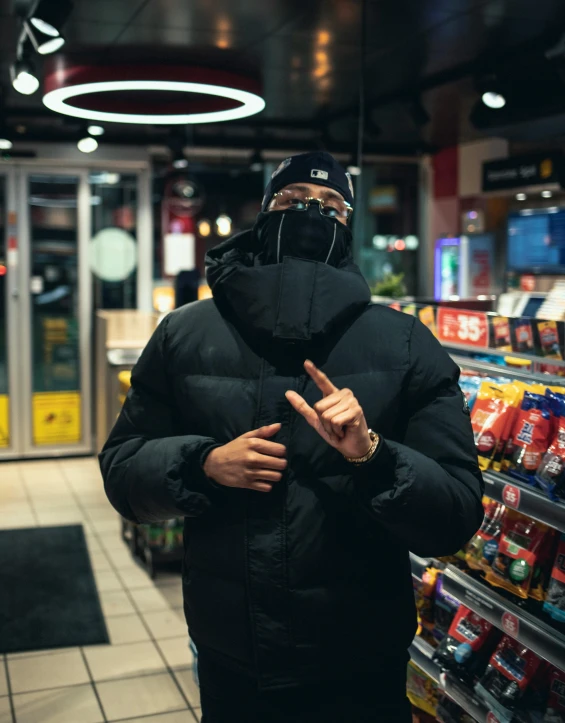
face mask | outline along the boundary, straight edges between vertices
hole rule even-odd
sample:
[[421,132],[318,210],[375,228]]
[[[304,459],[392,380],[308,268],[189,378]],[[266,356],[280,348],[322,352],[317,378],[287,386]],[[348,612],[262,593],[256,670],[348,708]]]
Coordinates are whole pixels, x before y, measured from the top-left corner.
[[260,213],[254,229],[260,246],[259,258],[263,265],[281,263],[285,256],[316,261],[336,266],[348,255],[352,240],[351,230],[339,221],[321,215],[317,204],[311,203],[306,211],[275,211]]

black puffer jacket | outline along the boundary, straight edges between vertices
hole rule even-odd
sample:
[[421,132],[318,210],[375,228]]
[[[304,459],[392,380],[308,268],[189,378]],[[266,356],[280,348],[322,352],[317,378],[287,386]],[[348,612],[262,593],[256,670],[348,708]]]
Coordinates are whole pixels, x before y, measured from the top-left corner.
[[[183,579],[186,617],[195,644],[227,665],[256,676],[262,688],[298,684],[334,675],[337,660],[348,676],[355,670],[377,670],[394,656],[403,657],[416,628],[408,550],[426,556],[457,552],[482,522],[482,479],[477,464],[469,417],[457,382],[459,370],[424,326],[408,316],[370,303],[369,289],[350,259],[337,269],[323,264],[287,258],[282,265],[254,266],[251,233],[227,242],[210,253],[208,277],[216,299],[193,303],[169,315],[159,326],[132,374],[132,387],[120,417],[100,458],[106,491],[113,506],[132,521],[154,521],[184,514],[186,554]],[[322,396],[301,367],[308,356],[340,387],[350,387],[362,405],[370,427],[385,439],[375,457],[361,468],[351,466],[293,411],[283,394],[290,388],[300,392],[311,405]],[[269,494],[221,487],[206,478],[201,465],[209,450],[259,426],[281,421],[282,429],[275,439],[287,446],[289,464],[282,481]]]

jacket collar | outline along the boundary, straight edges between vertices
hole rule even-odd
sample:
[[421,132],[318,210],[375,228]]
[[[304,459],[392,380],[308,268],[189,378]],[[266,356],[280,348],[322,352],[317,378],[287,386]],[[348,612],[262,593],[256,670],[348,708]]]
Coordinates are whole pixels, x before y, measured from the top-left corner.
[[358,267],[348,257],[338,269],[322,263],[287,257],[281,264],[262,266],[257,262],[254,233],[250,231],[234,237],[210,250],[206,256],[206,276],[214,297],[223,313],[228,313],[233,323],[263,337],[298,342],[316,341],[337,331],[350,323],[370,302],[370,291]]

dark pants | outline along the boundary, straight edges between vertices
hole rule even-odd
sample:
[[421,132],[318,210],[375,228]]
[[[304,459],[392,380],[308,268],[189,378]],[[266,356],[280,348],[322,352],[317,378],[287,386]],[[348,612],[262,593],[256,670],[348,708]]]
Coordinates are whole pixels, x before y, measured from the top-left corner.
[[356,675],[352,680],[339,679],[293,688],[259,692],[255,681],[219,666],[200,655],[198,667],[199,672],[202,708],[202,723],[411,723],[411,708],[406,696],[406,664],[388,666],[386,672]]

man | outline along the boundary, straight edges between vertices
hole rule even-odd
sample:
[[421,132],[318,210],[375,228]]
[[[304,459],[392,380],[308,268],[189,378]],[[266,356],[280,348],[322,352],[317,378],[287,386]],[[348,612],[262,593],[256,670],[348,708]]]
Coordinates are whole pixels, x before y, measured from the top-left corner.
[[255,228],[219,245],[207,255],[207,277],[215,298],[180,308],[162,321],[133,372],[130,395],[100,459],[107,493],[116,510],[135,523],[185,515],[185,554],[183,581],[185,611],[191,636],[197,647],[204,723],[225,723],[410,721],[405,692],[407,653],[416,625],[408,550],[427,557],[455,553],[474,533],[482,521],[482,478],[478,469],[467,406],[457,383],[459,370],[419,320],[370,303],[370,290],[353,261],[348,221],[354,202],[350,178],[328,153],[310,153],[285,160],[272,176]]

